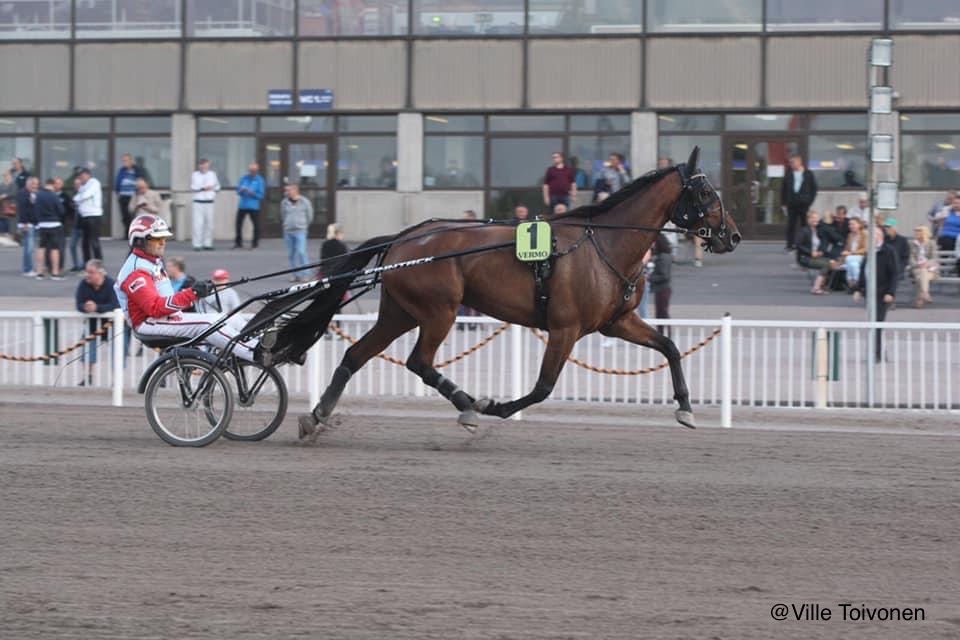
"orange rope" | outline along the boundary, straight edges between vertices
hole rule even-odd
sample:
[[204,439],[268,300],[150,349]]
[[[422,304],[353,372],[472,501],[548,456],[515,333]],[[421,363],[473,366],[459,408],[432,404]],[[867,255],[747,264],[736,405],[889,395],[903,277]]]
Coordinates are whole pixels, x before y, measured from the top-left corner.
[[0,353],[0,360],[5,360],[17,362],[33,362],[54,360],[80,348],[89,342],[94,340],[100,336],[106,335],[108,330],[112,325],[112,321],[108,320],[104,324],[101,329],[96,330],[90,335],[83,338],[74,344],[64,349],[40,356],[17,356]]
[[[461,360],[472,354],[485,346],[491,342],[508,328],[509,324],[505,323],[475,345],[455,356],[454,357],[434,365],[436,369],[444,368]],[[333,324],[328,327],[339,336],[352,344],[356,344],[357,340]],[[381,353],[377,357],[396,365],[405,366],[405,362],[391,356]]]

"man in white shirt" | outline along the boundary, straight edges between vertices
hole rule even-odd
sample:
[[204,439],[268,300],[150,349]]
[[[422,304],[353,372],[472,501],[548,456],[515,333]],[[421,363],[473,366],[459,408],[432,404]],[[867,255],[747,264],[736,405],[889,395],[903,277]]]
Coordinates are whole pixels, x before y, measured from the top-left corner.
[[869,220],[869,198],[866,193],[862,193],[859,195],[858,206],[849,209],[847,215],[848,219],[853,218],[860,219],[864,224],[865,227]]
[[194,251],[207,250],[213,250],[213,225],[214,203],[217,192],[221,187],[215,172],[211,170],[209,161],[202,157],[198,164],[198,170],[192,173],[191,180],[191,187],[193,194],[193,225],[192,242]]
[[84,263],[92,259],[103,260],[99,239],[102,216],[102,187],[100,182],[93,176],[88,168],[82,168],[76,177],[80,186],[74,197],[74,201],[77,206],[77,219],[80,226],[82,237],[82,248]]

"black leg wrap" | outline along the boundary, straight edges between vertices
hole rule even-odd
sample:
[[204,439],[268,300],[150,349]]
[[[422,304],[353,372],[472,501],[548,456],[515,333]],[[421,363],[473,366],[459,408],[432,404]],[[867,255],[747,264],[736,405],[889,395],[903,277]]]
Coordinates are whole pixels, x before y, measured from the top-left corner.
[[444,376],[440,376],[436,387],[439,393],[445,398],[450,399],[455,392],[459,391],[459,387],[452,381]]
[[476,400],[462,390],[458,390],[449,398],[456,408],[460,411],[464,411],[471,408]]
[[328,416],[333,409],[340,397],[353,372],[347,366],[341,365],[335,371],[332,379],[328,387],[324,393],[317,408],[314,409],[314,417],[317,417],[316,410],[320,408],[320,415],[324,416]]

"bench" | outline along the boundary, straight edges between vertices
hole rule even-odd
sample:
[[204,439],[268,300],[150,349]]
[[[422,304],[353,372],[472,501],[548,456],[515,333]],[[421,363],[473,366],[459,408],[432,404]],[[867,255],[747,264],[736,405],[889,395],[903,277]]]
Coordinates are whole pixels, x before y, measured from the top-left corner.
[[960,276],[957,272],[958,257],[956,251],[946,250],[938,250],[937,255],[937,262],[939,265],[939,276],[936,280],[932,281],[931,286],[935,286],[940,283],[953,284],[960,284]]

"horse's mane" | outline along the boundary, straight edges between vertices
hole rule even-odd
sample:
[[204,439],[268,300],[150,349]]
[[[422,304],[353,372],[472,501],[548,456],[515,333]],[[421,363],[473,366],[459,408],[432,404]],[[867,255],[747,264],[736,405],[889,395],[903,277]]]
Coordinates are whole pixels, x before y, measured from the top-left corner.
[[594,217],[610,211],[625,201],[633,197],[678,168],[676,167],[670,167],[662,169],[653,170],[637,178],[603,201],[598,203],[583,205],[562,214],[548,216],[549,220],[573,217]]

